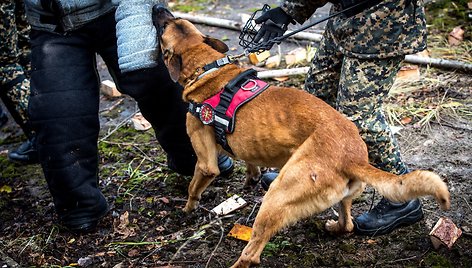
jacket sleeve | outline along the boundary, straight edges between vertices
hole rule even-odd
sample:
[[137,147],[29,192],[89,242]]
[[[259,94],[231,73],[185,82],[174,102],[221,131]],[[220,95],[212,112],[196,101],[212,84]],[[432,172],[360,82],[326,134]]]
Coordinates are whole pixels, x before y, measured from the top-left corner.
[[158,45],[158,41],[155,27],[152,22],[152,7],[158,3],[166,4],[164,0],[113,0],[114,3],[118,5],[115,15],[116,23],[116,29],[118,52],[118,61],[121,72],[128,72],[140,69],[154,67],[158,64],[156,60]]
[[309,19],[316,10],[318,8],[323,6],[330,1],[318,0],[282,0],[280,5],[282,9],[296,21],[302,25],[307,19]]

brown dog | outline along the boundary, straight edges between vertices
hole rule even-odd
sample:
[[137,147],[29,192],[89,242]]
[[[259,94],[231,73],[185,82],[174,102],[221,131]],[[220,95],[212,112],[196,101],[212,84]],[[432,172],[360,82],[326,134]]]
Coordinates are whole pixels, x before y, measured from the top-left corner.
[[[352,199],[362,193],[366,182],[390,200],[402,202],[426,195],[433,195],[443,210],[450,208],[450,196],[446,185],[437,174],[427,171],[415,171],[398,177],[369,165],[367,149],[355,125],[327,104],[310,94],[298,89],[271,86],[238,110],[236,129],[226,137],[235,157],[245,161],[247,165],[246,185],[261,174],[257,166],[277,167],[281,169],[278,177],[269,188],[254,223],[251,239],[233,267],[246,267],[259,264],[261,252],[268,241],[278,230],[301,219],[323,211],[337,203],[341,203],[338,221],[329,220],[326,224],[327,230],[334,233],[352,232],[351,207]],[[190,21],[176,18],[164,8],[155,8],[153,16],[155,25],[158,29],[161,48],[165,63],[173,80],[185,86],[183,94],[184,100],[200,103],[219,92],[228,82],[244,70],[234,64],[229,64],[201,77],[202,67],[223,57],[228,48],[223,42],[203,35]],[[189,196],[184,211],[189,212],[196,208],[202,193],[218,174],[217,155],[223,149],[215,141],[214,127],[204,124],[190,112],[187,116],[187,130],[198,158],[193,178],[188,189]]]

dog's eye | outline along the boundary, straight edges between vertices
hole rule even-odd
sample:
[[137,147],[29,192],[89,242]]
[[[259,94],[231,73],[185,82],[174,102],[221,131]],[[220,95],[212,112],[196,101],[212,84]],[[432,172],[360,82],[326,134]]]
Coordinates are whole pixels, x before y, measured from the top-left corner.
[[163,52],[163,56],[166,57],[168,57],[170,53],[170,50],[169,49],[165,49]]

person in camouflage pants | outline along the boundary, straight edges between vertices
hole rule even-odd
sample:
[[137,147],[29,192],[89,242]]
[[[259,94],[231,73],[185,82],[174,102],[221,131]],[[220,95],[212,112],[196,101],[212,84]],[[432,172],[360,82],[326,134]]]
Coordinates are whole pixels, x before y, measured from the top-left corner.
[[[416,53],[426,48],[426,26],[424,9],[418,0],[386,0],[384,1],[371,1],[370,5],[356,8],[352,11],[333,18],[328,21],[322,40],[317,50],[306,78],[305,90],[315,95],[334,107],[356,124],[362,137],[367,144],[371,163],[380,169],[397,174],[408,173],[407,165],[402,161],[398,145],[388,124],[383,111],[383,102],[392,86],[406,54]],[[383,198],[372,210],[357,217],[354,222],[356,233],[366,235],[379,235],[389,233],[399,226],[411,224],[421,220],[423,216],[420,200],[414,200],[401,204],[393,203]],[[315,10],[328,2],[326,1],[296,0],[284,0],[280,7],[272,9],[262,15],[257,23],[268,22],[267,28],[262,25],[261,32],[274,30],[280,36],[287,28],[287,24],[295,21],[301,24],[311,17]],[[331,13],[340,11],[363,1],[343,0],[333,2]],[[262,179],[264,184],[269,184],[277,174],[265,174]],[[265,32],[262,36],[272,36]]]
[[9,0],[0,2],[0,36],[2,41],[0,45],[0,97],[15,121],[22,129],[28,140],[17,149],[10,152],[8,157],[12,160],[22,163],[37,163],[37,153],[34,147],[34,133],[29,125],[27,111],[30,92],[30,83],[27,72],[30,67],[28,33],[29,35],[29,27],[26,21],[23,2],[19,0]]

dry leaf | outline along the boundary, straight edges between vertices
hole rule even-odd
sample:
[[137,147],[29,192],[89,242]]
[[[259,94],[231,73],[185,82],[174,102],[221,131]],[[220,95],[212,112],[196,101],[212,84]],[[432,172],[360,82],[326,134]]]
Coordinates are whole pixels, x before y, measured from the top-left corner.
[[455,27],[449,34],[448,37],[448,41],[451,46],[455,46],[460,44],[462,42],[464,33],[465,31],[459,27]]
[[265,65],[268,68],[275,68],[279,66],[281,61],[281,57],[279,55],[275,55],[270,57],[266,60]]
[[238,224],[236,223],[228,234],[228,236],[233,237],[237,239],[245,241],[249,241],[252,232],[252,228],[247,226]]
[[282,77],[274,77],[271,79],[277,80],[275,81],[283,82],[288,80],[289,78],[288,76],[284,76]]
[[376,244],[377,242],[377,241],[372,239],[368,239],[367,242],[367,244]]
[[424,50],[417,53],[416,54],[417,56],[422,57],[429,58],[430,56],[430,51],[427,49]]
[[306,60],[307,60],[307,51],[305,48],[299,47],[287,53],[289,54],[285,55],[285,61],[288,66],[303,62]]
[[127,255],[130,257],[135,257],[139,255],[141,253],[136,249],[131,249],[128,253]]
[[135,228],[130,227],[129,216],[129,212],[125,211],[118,219],[114,221],[114,232],[118,234],[125,238],[136,235],[136,233]]
[[407,80],[419,80],[420,78],[420,71],[418,66],[414,65],[409,65],[407,66],[402,66],[398,73],[396,78],[398,79]]
[[152,127],[150,123],[143,117],[141,113],[136,113],[131,120],[133,123],[134,128],[139,131],[144,131],[149,129]]
[[402,118],[400,122],[404,125],[409,124],[412,120],[412,118],[410,117],[406,117]]
[[166,204],[169,204],[170,203],[169,199],[165,197],[161,197],[160,199],[159,197],[159,200]]

